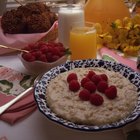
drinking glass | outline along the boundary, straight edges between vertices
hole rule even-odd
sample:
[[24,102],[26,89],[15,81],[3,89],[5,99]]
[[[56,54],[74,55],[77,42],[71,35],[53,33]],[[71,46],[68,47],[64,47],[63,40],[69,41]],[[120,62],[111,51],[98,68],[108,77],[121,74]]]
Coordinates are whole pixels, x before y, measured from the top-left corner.
[[97,46],[96,39],[97,41],[96,36],[96,30],[94,24],[95,23],[87,22],[86,22],[84,26],[73,26],[70,32],[70,40],[69,45],[71,53],[70,59],[73,60],[89,59],[93,59],[96,58],[97,54]]
[[69,46],[69,33],[71,29],[71,28],[77,21],[78,26],[84,25],[84,11],[82,6],[80,5],[73,5],[71,4],[60,8],[58,14],[58,38],[59,42],[63,43],[66,48],[70,47]]

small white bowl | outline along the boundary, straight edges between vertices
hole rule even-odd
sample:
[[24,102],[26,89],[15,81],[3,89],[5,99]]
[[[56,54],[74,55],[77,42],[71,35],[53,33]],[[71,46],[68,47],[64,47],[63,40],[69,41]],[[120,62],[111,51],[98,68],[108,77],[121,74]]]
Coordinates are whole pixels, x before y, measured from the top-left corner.
[[29,62],[24,59],[23,60],[22,54],[23,53],[19,54],[19,57],[21,61],[24,66],[29,72],[30,73],[34,75],[38,75],[38,74],[46,72],[52,68],[60,65],[65,63],[67,60],[67,56],[62,56],[61,58],[54,62],[50,63],[49,63],[38,61]]

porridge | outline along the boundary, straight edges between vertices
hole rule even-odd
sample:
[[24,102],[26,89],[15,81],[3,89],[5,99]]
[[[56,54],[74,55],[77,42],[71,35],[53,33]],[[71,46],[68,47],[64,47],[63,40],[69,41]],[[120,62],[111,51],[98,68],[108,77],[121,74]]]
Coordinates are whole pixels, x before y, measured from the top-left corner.
[[[137,88],[127,79],[117,72],[109,71],[105,69],[101,68],[76,68],[74,69],[60,74],[56,77],[50,81],[50,82],[47,88],[46,95],[46,99],[48,104],[52,111],[56,113],[57,115],[58,116],[75,123],[81,124],[94,125],[101,125],[118,121],[125,117],[127,117],[134,109],[137,103],[138,94],[137,93]],[[91,91],[89,99],[87,95],[88,94],[84,95],[84,97],[82,93],[80,97],[80,92],[84,90],[86,83],[83,87],[81,82],[89,73],[89,72],[93,71],[96,75],[102,75],[102,74],[107,76],[106,83],[107,83],[107,87],[106,88],[105,84],[97,83],[95,85],[96,89],[90,88],[94,91]],[[74,83],[74,84],[71,88],[69,81],[70,78],[67,77],[72,73],[73,73],[77,75],[76,80],[78,81],[79,85]],[[116,90],[112,92],[110,97],[108,94],[107,89],[113,85],[114,86]],[[91,97],[93,95],[97,95],[101,98],[96,98],[96,99],[95,103],[92,102]],[[92,77],[94,76],[89,76],[89,80]],[[74,78],[74,75],[70,77]],[[88,83],[88,88],[90,87]],[[99,88],[99,84],[101,85]],[[74,86],[74,91],[73,89]],[[115,92],[116,94],[113,93]]]

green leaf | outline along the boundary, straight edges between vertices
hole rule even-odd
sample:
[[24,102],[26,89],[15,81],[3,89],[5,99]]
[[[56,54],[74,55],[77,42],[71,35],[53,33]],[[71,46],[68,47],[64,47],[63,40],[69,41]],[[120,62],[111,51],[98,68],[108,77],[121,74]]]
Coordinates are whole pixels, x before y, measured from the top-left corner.
[[7,87],[5,88],[7,89],[3,89],[2,85],[0,88],[1,92],[2,91],[8,94],[9,94],[10,89],[12,89],[13,85],[14,84],[6,80],[0,80],[0,84],[1,84]]
[[66,56],[67,55],[71,55],[72,54],[69,48],[68,47],[65,51]]
[[33,85],[34,78],[30,75],[26,75],[22,77],[24,78],[20,81],[20,85],[25,89],[26,89]]
[[108,55],[104,54],[102,57],[103,60],[111,61],[115,61],[116,63],[116,60],[112,57]]
[[115,29],[117,28],[117,25],[113,22],[112,21],[111,26],[114,30]]

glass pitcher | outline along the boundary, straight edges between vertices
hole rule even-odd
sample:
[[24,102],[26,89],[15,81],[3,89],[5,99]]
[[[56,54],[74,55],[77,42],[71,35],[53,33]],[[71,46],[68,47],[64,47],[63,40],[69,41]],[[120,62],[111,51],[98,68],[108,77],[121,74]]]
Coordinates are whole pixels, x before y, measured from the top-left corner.
[[125,17],[130,17],[130,14],[128,9],[125,4],[123,0],[88,0],[85,5],[85,20],[88,21],[93,22],[97,22],[101,24],[103,29],[104,30],[108,29],[108,28],[112,22],[113,21],[117,19],[123,19]]

